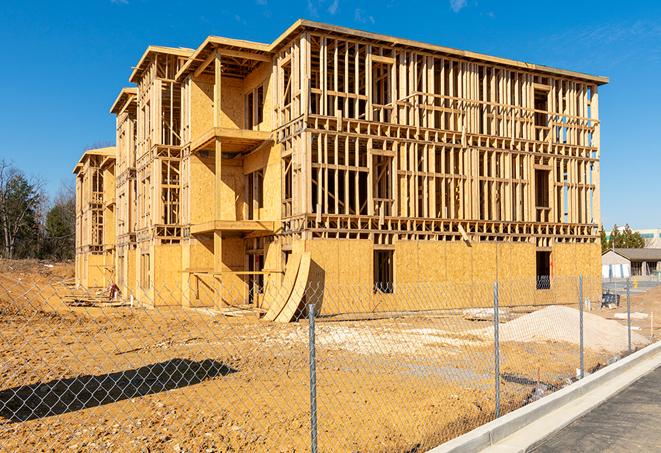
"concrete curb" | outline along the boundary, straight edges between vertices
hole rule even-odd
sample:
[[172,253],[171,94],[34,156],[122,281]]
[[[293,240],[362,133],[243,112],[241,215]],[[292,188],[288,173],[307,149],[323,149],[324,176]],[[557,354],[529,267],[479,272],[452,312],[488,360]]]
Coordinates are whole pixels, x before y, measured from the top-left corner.
[[[661,342],[656,342],[634,353],[629,356],[545,397],[434,448],[429,451],[434,453],[453,452],[476,452],[490,447],[494,450],[499,450],[496,445],[512,435],[513,439],[518,431],[530,426],[524,436],[519,435],[505,446],[502,451],[525,451],[549,435],[559,430],[661,364]],[[535,427],[531,427],[542,417],[549,418]],[[551,417],[558,409],[562,416]],[[572,410],[561,410],[572,403]],[[582,398],[592,391],[591,398]],[[605,391],[599,392],[601,386]],[[579,399],[583,400],[577,405]]]

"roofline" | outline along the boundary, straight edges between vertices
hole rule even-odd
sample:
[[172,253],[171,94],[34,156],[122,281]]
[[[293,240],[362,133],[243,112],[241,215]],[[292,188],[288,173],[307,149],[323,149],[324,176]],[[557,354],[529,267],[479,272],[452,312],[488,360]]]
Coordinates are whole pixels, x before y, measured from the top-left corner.
[[74,167],[72,173],[77,174],[79,170],[83,165],[84,160],[88,157],[94,155],[101,156],[105,156],[112,159],[116,159],[116,146],[111,146],[109,147],[97,148],[84,151],[80,158]]
[[602,85],[609,82],[609,77],[601,76],[536,64],[469,51],[380,34],[303,19],[298,19],[270,44],[212,36],[207,37],[201,45],[193,52],[177,74],[177,80],[186,73],[195,60],[206,47],[211,44],[234,46],[273,54],[296,33],[307,29],[318,30],[345,35],[365,40],[380,41],[395,47],[408,47],[474,60],[507,66],[529,71],[533,71],[583,80]]
[[609,249],[605,251],[603,251],[601,256],[603,257],[606,254],[610,252],[612,252],[617,255],[621,257],[630,261],[631,260],[627,257],[621,254],[613,249]]
[[[621,257],[630,261],[633,260],[645,260],[645,258],[635,257],[631,258],[620,252],[620,251],[625,250],[633,250],[637,251],[641,250],[644,251],[648,251],[650,250],[655,251],[659,249],[651,248],[630,248],[624,247],[626,248],[620,248],[610,249],[602,253],[602,256],[607,253],[612,251],[614,253]],[[653,257],[652,260],[656,260],[658,259]]]
[[359,37],[364,39],[384,41],[394,46],[414,47],[435,52],[439,52],[461,57],[530,70],[566,76],[594,82],[600,85],[610,82],[608,77],[595,75],[536,64],[469,51],[463,50],[407,39],[369,32],[302,19],[299,19],[271,45],[273,51],[290,34],[300,29],[310,28]]
[[139,71],[151,54],[158,53],[182,56],[188,58],[194,51],[193,49],[180,47],[180,48],[171,47],[163,46],[159,46],[149,45],[134,68],[129,78],[130,82],[136,83],[137,76]]
[[222,46],[226,46],[239,47],[245,49],[272,54],[271,47],[272,45],[260,42],[236,39],[217,36],[208,36],[202,43],[188,58],[176,74],[175,79],[179,80],[185,74],[189,71],[190,67],[207,47],[211,45],[215,47]]
[[137,96],[137,87],[123,87],[120,91],[112,105],[110,109],[110,113],[118,113],[120,109],[120,103],[122,103],[124,97]]

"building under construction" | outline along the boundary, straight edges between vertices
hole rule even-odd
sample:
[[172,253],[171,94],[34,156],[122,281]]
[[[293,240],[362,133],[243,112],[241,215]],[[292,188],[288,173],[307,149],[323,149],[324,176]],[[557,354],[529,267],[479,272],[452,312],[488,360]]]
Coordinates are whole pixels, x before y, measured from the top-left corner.
[[[222,305],[248,304],[266,309],[273,307],[268,288],[290,295],[295,285],[355,286],[354,296],[380,297],[379,310],[398,309],[400,287],[421,282],[484,282],[506,277],[531,280],[535,292],[553,291],[549,276],[600,276],[599,209],[600,123],[598,117],[598,88],[606,78],[307,21],[299,20],[270,45],[212,36],[195,49],[149,46],[128,78],[135,86],[121,90],[110,110],[116,115],[116,147],[86,151],[77,166],[77,281],[87,287],[117,284],[123,293],[147,304]],[[346,311],[341,298],[327,298],[321,308],[326,314]]]

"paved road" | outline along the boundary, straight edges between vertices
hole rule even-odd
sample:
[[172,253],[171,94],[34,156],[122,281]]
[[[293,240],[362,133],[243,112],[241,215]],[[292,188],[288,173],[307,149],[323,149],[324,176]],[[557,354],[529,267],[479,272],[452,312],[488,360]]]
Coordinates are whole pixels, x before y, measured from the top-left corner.
[[646,452],[661,451],[661,366],[587,414],[548,438],[532,451],[540,453],[582,451],[587,452]]

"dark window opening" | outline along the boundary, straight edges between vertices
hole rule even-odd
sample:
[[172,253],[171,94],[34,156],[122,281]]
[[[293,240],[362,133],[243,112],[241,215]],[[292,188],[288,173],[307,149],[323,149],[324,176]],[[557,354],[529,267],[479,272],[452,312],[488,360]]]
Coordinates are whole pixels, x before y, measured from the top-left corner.
[[251,92],[245,96],[246,112],[246,129],[252,129],[253,125],[253,118],[254,114],[253,107],[253,93]]
[[551,252],[545,251],[536,251],[536,289],[550,289],[551,285],[550,279],[551,257]]
[[290,250],[284,250],[282,251],[283,267],[287,268],[286,267],[287,263],[288,263],[290,258],[292,254],[292,251]]
[[250,272],[255,272],[255,274],[250,274],[249,281],[249,304],[255,304],[257,299],[257,295],[263,293],[264,283],[264,276],[262,272],[264,264],[264,254],[248,254],[248,267]]
[[550,171],[546,170],[537,170],[535,172],[535,195],[536,217],[536,222],[550,222],[550,186],[549,182],[550,176]]
[[262,123],[264,117],[263,113],[264,107],[264,89],[262,84],[260,86],[248,93],[244,96],[245,102],[245,128],[250,129]]
[[536,207],[541,207],[545,208],[549,207],[549,170],[535,170],[535,177]]
[[393,267],[394,261],[394,251],[390,250],[374,250],[374,292],[393,293],[394,277]]
[[246,175],[247,194],[246,199],[248,210],[247,220],[259,220],[259,209],[263,208],[263,170],[259,170]]
[[263,116],[264,104],[264,90],[263,86],[258,86],[256,93],[256,105],[257,103],[256,120],[257,124],[261,124],[263,122],[264,114]]
[[546,127],[548,124],[548,114],[545,112],[548,112],[548,92],[544,90],[535,90],[534,96],[535,122],[535,126],[542,127]]

